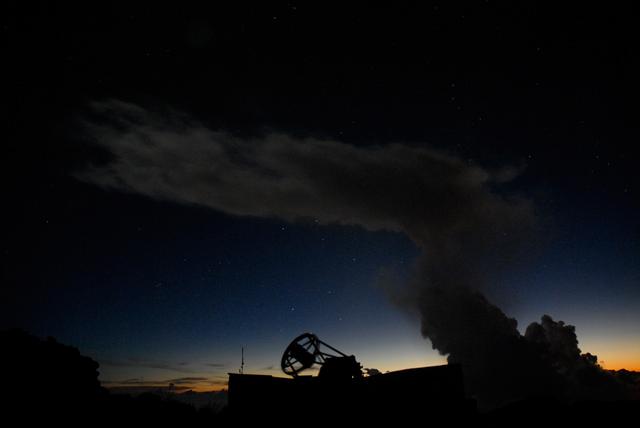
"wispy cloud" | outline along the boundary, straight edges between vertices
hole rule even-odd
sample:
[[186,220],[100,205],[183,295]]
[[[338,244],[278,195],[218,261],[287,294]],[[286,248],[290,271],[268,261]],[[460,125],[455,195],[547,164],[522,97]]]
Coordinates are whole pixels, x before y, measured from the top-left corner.
[[492,184],[508,181],[518,174],[517,167],[491,171],[469,163],[465,160],[431,148],[400,144],[357,146],[339,141],[297,137],[275,133],[259,138],[242,138],[223,131],[211,130],[182,114],[160,115],[136,105],[115,100],[93,104],[101,121],[85,122],[89,137],[113,156],[112,163],[87,167],[76,174],[78,178],[108,188],[138,193],[155,198],[189,204],[198,204],[234,215],[282,218],[286,220],[314,219],[323,224],[341,224],[358,225],[370,230],[388,230],[404,232],[422,245],[435,241],[445,232],[455,232],[468,241],[469,233],[484,227],[508,231],[511,223],[529,219],[531,212],[526,201],[499,197],[490,190]]
[[[162,200],[203,206],[233,215],[278,218],[286,221],[313,220],[319,224],[357,225],[371,231],[384,230],[405,233],[423,252],[416,269],[419,282],[431,285],[480,288],[497,272],[521,253],[520,243],[528,239],[537,221],[531,201],[500,188],[520,175],[521,167],[508,166],[485,168],[458,156],[424,145],[396,143],[381,145],[356,145],[329,139],[305,138],[279,133],[273,133],[258,137],[243,137],[219,130],[210,129],[184,114],[174,113],[160,114],[137,105],[116,100],[93,103],[95,116],[84,123],[87,137],[111,155],[111,161],[100,165],[88,165],[76,173],[76,178],[110,189],[135,193]],[[423,287],[418,286],[404,299],[409,307],[415,308]]]

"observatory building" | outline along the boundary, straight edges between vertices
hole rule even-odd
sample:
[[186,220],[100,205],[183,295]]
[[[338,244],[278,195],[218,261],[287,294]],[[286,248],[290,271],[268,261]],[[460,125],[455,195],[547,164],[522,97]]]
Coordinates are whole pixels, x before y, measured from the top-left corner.
[[[279,419],[285,417],[308,418],[311,413],[315,419],[326,420],[335,418],[361,420],[391,417],[398,419],[423,417],[427,414],[432,418],[463,421],[475,414],[475,401],[465,397],[462,368],[458,365],[447,365],[408,369],[363,377],[362,368],[353,355],[347,355],[327,344],[311,333],[305,333],[294,339],[284,352],[280,367],[290,378],[238,373],[229,373],[229,411],[238,419]],[[320,368],[317,376],[301,375],[305,370],[316,366]]]

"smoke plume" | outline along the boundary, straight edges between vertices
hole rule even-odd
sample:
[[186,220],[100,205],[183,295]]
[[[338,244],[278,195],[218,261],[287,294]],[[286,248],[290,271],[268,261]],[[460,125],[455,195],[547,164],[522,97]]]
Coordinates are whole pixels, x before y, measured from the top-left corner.
[[93,104],[94,118],[83,122],[89,139],[110,153],[111,161],[87,167],[75,175],[80,179],[110,189],[142,194],[157,199],[204,206],[233,215],[276,218],[291,222],[313,219],[321,224],[357,225],[369,230],[386,230],[404,233],[423,251],[413,276],[400,299],[409,309],[420,312],[423,333],[449,361],[463,364],[470,392],[490,405],[538,393],[567,393],[575,387],[568,380],[582,367],[597,368],[594,360],[581,356],[573,329],[546,317],[530,326],[524,336],[518,332],[516,323],[480,294],[487,283],[527,250],[521,245],[536,227],[533,205],[528,199],[505,193],[503,186],[517,176],[518,168],[486,169],[439,150],[402,144],[357,146],[337,141],[274,134],[253,138],[241,138],[226,132],[213,130],[178,113],[158,114],[133,104],[112,100]]

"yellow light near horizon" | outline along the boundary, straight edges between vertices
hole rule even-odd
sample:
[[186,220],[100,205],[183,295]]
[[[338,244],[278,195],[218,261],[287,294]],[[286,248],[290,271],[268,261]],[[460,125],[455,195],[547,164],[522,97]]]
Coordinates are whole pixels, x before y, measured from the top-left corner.
[[640,371],[640,342],[633,337],[618,337],[614,336],[608,337],[602,337],[589,338],[581,341],[580,346],[583,352],[589,352],[592,354],[597,355],[599,364],[605,369],[614,370],[626,369],[633,371]]
[[608,359],[610,360],[603,359],[598,362],[604,369],[611,370],[618,370],[625,369],[631,371],[640,371],[640,361],[636,360],[626,360],[623,358],[619,359]]

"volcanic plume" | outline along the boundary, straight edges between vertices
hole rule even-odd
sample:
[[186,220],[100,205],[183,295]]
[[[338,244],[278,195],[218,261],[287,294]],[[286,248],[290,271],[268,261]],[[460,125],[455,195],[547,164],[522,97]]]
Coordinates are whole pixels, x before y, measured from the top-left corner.
[[552,394],[562,397],[600,394],[602,384],[609,391],[617,391],[615,382],[598,367],[594,356],[581,354],[573,328],[546,316],[520,334],[514,321],[484,297],[481,291],[508,266],[530,251],[524,244],[536,231],[536,217],[532,200],[505,191],[506,184],[517,178],[521,167],[484,168],[452,154],[426,146],[395,143],[384,145],[356,145],[329,139],[303,138],[276,132],[254,137],[240,137],[228,132],[211,129],[185,115],[170,111],[160,113],[129,103],[110,99],[92,104],[92,118],[82,122],[87,139],[109,153],[110,161],[85,167],[76,173],[77,178],[106,188],[141,194],[157,199],[204,206],[233,215],[276,218],[288,221],[314,220],[321,224],[357,225],[371,231],[388,230],[406,234],[423,252],[406,287],[400,287],[395,298],[409,310],[420,313],[422,333],[449,361],[463,364],[470,392],[488,406],[536,394]]

